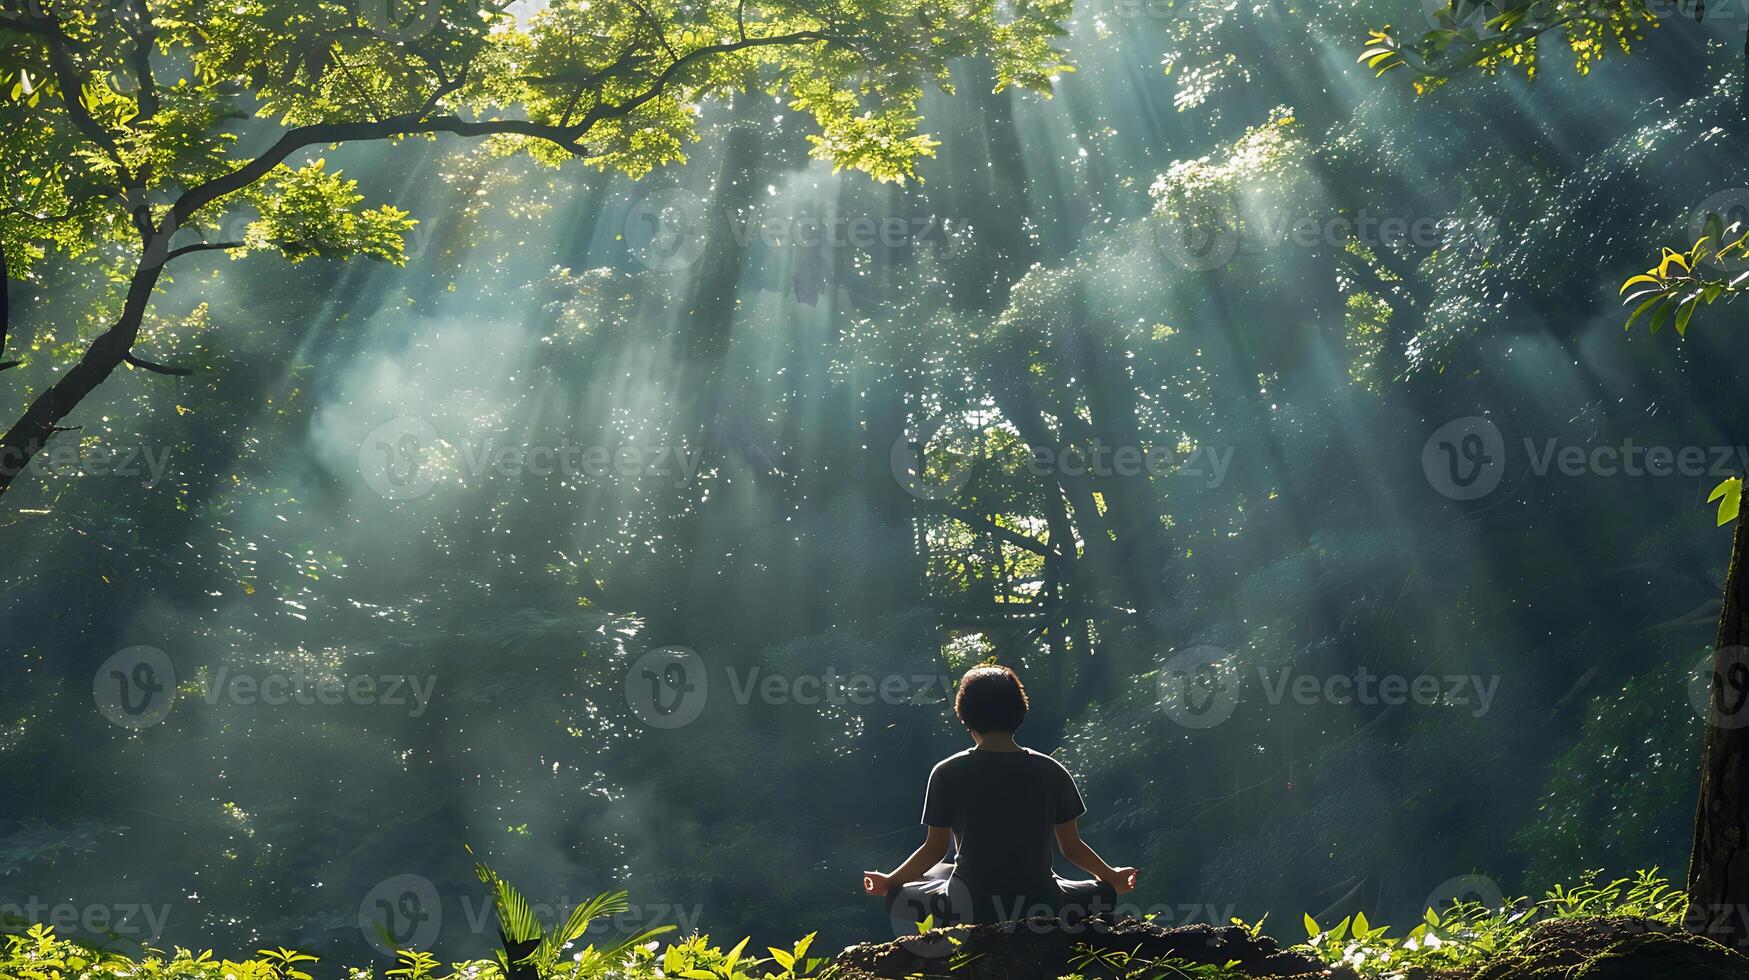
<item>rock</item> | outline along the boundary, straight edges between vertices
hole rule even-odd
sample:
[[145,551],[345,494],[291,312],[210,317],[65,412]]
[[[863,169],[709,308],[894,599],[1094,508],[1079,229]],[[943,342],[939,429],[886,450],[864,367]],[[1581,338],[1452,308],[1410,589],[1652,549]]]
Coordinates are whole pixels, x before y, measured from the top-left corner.
[[[951,973],[955,980],[1055,980],[1076,970],[1074,960],[1087,949],[1125,954],[1148,960],[1171,957],[1194,964],[1224,964],[1237,960],[1236,969],[1248,976],[1300,980],[1356,980],[1349,969],[1331,970],[1313,957],[1282,950],[1272,938],[1254,937],[1242,928],[1201,925],[1168,929],[1128,917],[1111,926],[1096,920],[1071,924],[1060,919],[1037,917],[1016,922],[937,929],[924,936],[848,947],[835,960],[844,980],[900,980],[920,974],[941,976]],[[1112,972],[1096,966],[1081,971],[1090,976]]]

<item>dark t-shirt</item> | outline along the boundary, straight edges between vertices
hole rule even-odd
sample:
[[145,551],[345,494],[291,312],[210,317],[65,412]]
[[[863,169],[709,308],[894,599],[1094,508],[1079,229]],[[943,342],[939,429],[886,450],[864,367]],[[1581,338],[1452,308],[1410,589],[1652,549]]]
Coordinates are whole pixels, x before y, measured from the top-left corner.
[[977,896],[1030,896],[1041,899],[1057,890],[1051,873],[1055,826],[1077,818],[1087,810],[1070,773],[1050,756],[1027,749],[1016,752],[994,752],[973,748],[945,759],[932,770],[926,792],[922,822],[927,826],[953,828],[958,853],[953,874]]

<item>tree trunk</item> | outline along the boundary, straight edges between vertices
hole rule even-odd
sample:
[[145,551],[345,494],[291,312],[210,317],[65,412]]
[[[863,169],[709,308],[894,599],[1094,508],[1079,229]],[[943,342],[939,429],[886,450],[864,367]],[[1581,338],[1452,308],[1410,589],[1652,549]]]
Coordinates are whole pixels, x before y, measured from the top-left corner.
[[1744,797],[1749,778],[1749,708],[1742,696],[1749,692],[1743,647],[1749,639],[1749,581],[1742,566],[1749,543],[1749,516],[1737,520],[1718,629],[1703,755],[1702,776],[1688,882],[1688,929],[1740,950],[1749,945],[1749,818],[1749,800]]
[[85,353],[56,383],[38,395],[17,422],[0,439],[0,494],[4,492],[59,429],[58,423],[128,358],[165,260],[168,235],[156,235],[148,245],[146,255],[135,272],[119,320],[91,343]]

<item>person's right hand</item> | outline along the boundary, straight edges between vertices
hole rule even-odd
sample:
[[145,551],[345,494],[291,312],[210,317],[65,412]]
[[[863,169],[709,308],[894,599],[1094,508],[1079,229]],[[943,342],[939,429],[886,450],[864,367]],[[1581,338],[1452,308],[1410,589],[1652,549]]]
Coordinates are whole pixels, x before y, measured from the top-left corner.
[[1113,887],[1116,894],[1120,896],[1128,894],[1135,890],[1139,873],[1137,869],[1131,867],[1113,868],[1112,873],[1106,882]]
[[866,893],[872,896],[881,897],[887,895],[892,886],[889,877],[882,873],[874,871],[864,871],[863,886]]

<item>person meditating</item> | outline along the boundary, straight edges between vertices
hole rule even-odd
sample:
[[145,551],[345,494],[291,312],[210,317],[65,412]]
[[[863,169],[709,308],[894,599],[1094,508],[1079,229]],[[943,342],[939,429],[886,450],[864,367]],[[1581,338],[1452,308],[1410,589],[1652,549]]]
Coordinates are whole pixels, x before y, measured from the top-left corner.
[[[936,764],[927,783],[922,820],[927,829],[925,842],[901,865],[888,873],[865,871],[863,885],[867,894],[885,897],[889,914],[916,914],[909,922],[932,917],[934,925],[999,922],[1043,914],[1075,920],[1112,912],[1116,897],[1134,891],[1138,871],[1108,866],[1079,836],[1076,820],[1087,810],[1071,774],[1052,757],[1017,745],[1013,737],[1030,707],[1024,685],[1010,668],[986,665],[968,670],[959,684],[954,710],[976,744]],[[1066,859],[1096,877],[1085,881],[1067,880],[1053,873],[1052,838]],[[944,862],[951,838],[957,850],[955,862]]]

